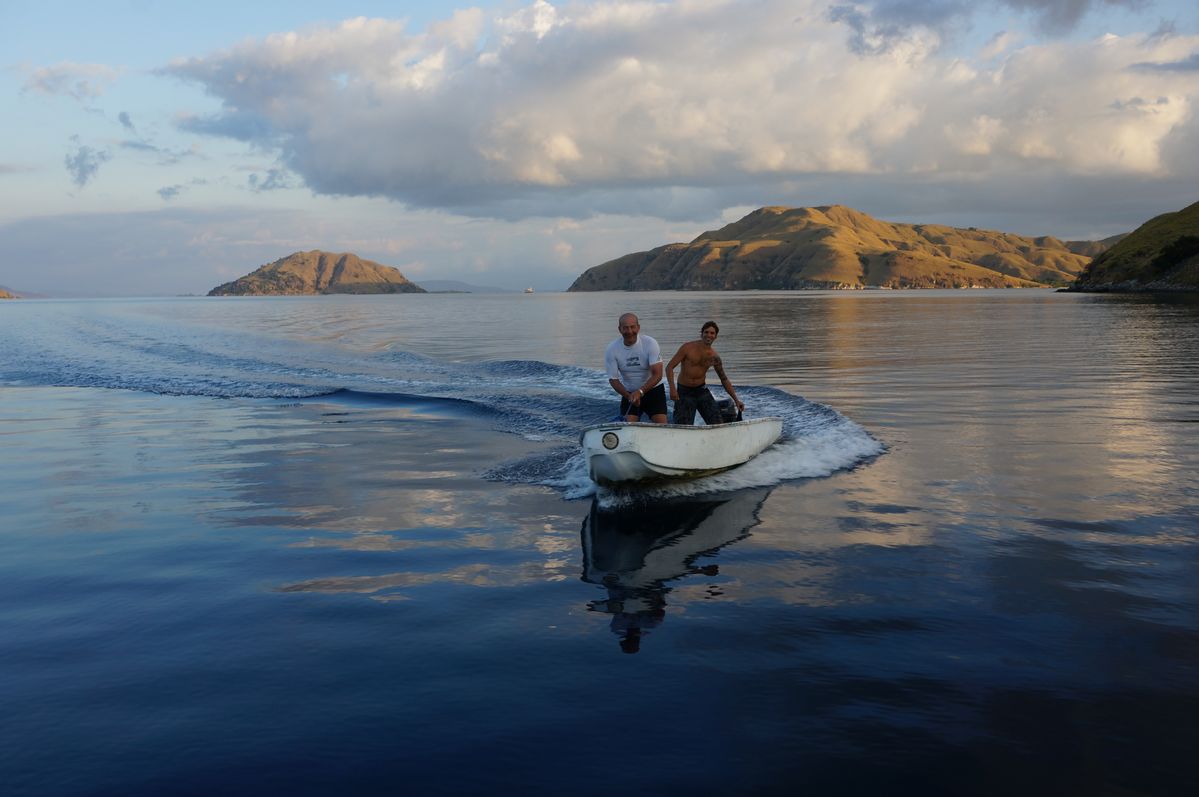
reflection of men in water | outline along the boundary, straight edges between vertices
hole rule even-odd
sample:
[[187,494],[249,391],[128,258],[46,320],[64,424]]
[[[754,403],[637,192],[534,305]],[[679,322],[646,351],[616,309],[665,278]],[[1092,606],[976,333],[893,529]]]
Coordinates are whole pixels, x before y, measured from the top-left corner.
[[700,564],[697,559],[715,555],[719,549],[748,535],[750,528],[757,523],[757,512],[765,493],[745,492],[734,499],[669,501],[605,511],[595,502],[580,528],[584,558],[582,580],[603,587],[607,595],[588,602],[588,610],[611,614],[610,630],[619,637],[622,652],[638,653],[642,638],[663,624],[673,582],[695,575],[714,577],[720,573],[717,563]]
[[619,637],[621,651],[632,654],[639,652],[642,634],[660,625],[665,620],[666,594],[669,590],[665,588],[649,589],[628,588],[620,584],[617,576],[610,574],[603,580],[609,594],[607,600],[593,602],[590,607],[613,615],[610,625],[611,631]]
[[[712,346],[719,333],[719,327],[713,320],[702,325],[700,338],[682,345],[666,367],[666,374],[670,387],[670,397],[674,402],[674,424],[693,425],[697,408],[707,425],[721,424],[722,419],[715,400],[705,384],[707,371],[714,368],[720,382],[741,413],[745,406],[739,399],[723,368],[722,359]],[[680,364],[682,366],[676,387],[674,371]]]
[[605,352],[605,366],[610,385],[622,398],[620,414],[629,422],[637,422],[643,414],[647,414],[653,422],[663,424],[667,422],[667,406],[664,388],[661,384],[662,374],[662,360],[659,344],[650,336],[640,334],[640,325],[636,314],[627,313],[619,317],[618,327],[621,337],[611,342]]

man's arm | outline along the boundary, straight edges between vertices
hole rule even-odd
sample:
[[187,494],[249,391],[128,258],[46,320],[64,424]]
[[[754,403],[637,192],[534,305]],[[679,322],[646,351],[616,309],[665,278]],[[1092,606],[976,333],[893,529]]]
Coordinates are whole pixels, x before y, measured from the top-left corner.
[[722,358],[717,354],[713,367],[723,387],[740,411],[744,412],[744,405],[737,396],[735,389],[725,373],[723,366]]
[[605,353],[605,369],[606,373],[609,378],[609,383],[613,390],[623,398],[631,400],[631,392],[625,388],[620,379],[620,374],[617,359],[609,348]]
[[623,398],[627,399],[632,403],[632,393],[625,388],[622,382],[618,379],[609,379],[609,383],[613,390]]
[[655,363],[650,366],[650,376],[642,389],[643,393],[654,388],[661,383],[663,374],[663,364],[661,360]]
[[670,361],[665,370],[669,386],[669,393],[671,400],[678,401],[678,395],[675,377],[675,369],[683,362],[685,355],[686,344],[683,344]]
[[624,387],[616,380],[610,380],[610,384],[619,392],[626,395],[631,404],[639,404],[645,393],[657,386],[661,382],[662,376],[662,363],[660,360],[650,366],[650,376],[644,384],[630,393],[623,393]]

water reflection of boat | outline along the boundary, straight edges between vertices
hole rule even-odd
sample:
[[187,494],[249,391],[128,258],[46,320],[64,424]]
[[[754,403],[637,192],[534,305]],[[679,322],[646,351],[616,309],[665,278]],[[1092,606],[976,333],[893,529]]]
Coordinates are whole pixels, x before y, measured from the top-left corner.
[[691,575],[716,576],[719,568],[715,563],[699,563],[700,558],[715,556],[719,549],[748,536],[751,529],[759,523],[758,513],[771,489],[742,491],[729,497],[702,500],[690,499],[606,510],[594,503],[582,526],[581,534],[584,559],[582,580],[605,587],[608,596],[590,602],[587,609],[612,614],[611,630],[620,637],[622,651],[637,653],[642,635],[663,622],[671,583]]

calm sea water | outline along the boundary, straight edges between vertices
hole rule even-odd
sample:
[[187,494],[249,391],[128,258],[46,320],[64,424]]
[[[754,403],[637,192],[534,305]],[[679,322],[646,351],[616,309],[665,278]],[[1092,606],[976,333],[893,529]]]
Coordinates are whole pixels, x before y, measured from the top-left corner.
[[[1199,343],[1197,298],[1088,296],[1035,291],[877,292],[853,293],[702,293],[486,295],[0,302],[0,793],[39,795],[276,794],[949,794],[1193,794],[1199,783]],[[722,325],[717,345],[750,415],[783,415],[784,440],[752,463],[717,477],[648,491],[596,492],[577,453],[577,430],[617,412],[599,363],[621,312],[633,310],[668,355],[710,318]]]

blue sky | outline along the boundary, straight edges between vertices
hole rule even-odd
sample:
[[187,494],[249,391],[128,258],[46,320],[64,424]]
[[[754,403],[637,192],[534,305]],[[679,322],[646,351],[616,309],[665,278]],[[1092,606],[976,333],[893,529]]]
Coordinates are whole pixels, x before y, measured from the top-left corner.
[[201,292],[296,250],[348,251],[399,268],[413,280],[453,279],[512,288],[562,289],[586,268],[628,252],[695,237],[762,205],[846,204],[887,220],[972,226],[1073,239],[1106,237],[1199,199],[1199,3],[1170,0],[875,0],[857,3],[810,0],[691,0],[684,2],[508,2],[476,6],[405,2],[0,2],[0,107],[9,121],[0,155],[0,286],[55,295],[165,295]]

